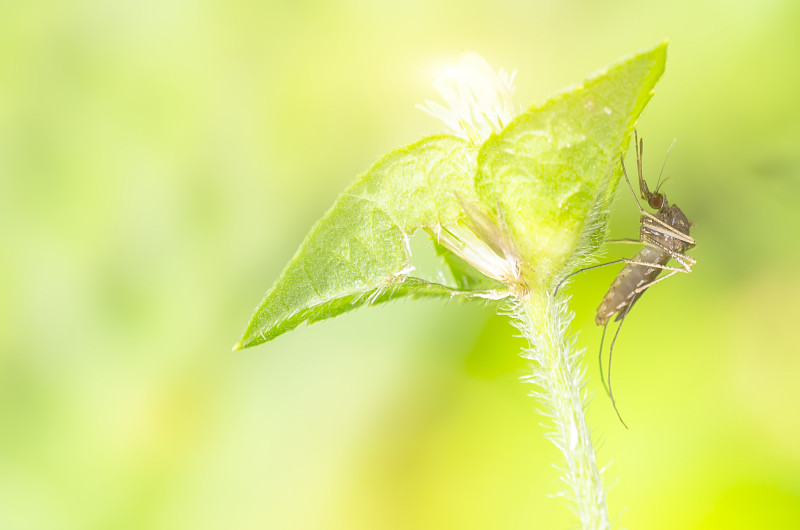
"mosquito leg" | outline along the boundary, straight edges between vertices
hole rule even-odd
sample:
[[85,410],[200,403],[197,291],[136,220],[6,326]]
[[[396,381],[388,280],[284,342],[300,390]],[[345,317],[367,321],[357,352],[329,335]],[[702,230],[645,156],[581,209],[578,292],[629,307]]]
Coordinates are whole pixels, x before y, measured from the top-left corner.
[[583,272],[602,267],[616,264],[623,263],[627,260],[623,259],[620,259],[609,262],[601,264],[594,265],[583,268],[571,273],[566,276],[557,284],[556,288],[553,293],[553,297],[555,297],[562,286],[569,278]]
[[612,243],[633,244],[642,244],[642,241],[639,239],[625,238],[621,238],[623,239],[610,239],[606,240],[606,243]]
[[670,277],[679,272],[684,272],[684,269],[675,269],[665,275],[650,282],[641,286],[634,290],[634,293],[639,294],[650,287]]
[[690,265],[695,265],[698,261],[693,257],[675,252],[672,252],[670,255],[677,261],[683,264],[684,262]]
[[[654,263],[638,261],[626,258],[621,258],[623,259],[614,260],[610,262],[595,265],[583,268],[567,275],[558,283],[553,293],[554,298],[565,282],[570,278],[580,273],[594,269],[611,265],[622,263],[645,266],[670,271],[673,273],[678,272],[688,273],[691,272],[691,267],[688,267],[677,258],[675,259],[684,267],[680,268],[676,268]],[[677,256],[687,257],[687,256],[676,254]],[[662,250],[664,250],[660,247],[654,247]]]
[[[666,247],[657,241],[651,238],[647,238],[642,241],[642,245],[669,254],[671,258],[675,259],[677,261],[685,268],[687,267],[686,262],[690,265],[696,264],[696,259],[688,255],[680,253]],[[688,267],[687,272],[691,272],[691,267]]]
[[[635,137],[635,141],[638,148],[636,153],[637,157],[638,174],[640,182],[640,191],[644,191],[641,186],[644,181],[643,174],[643,139],[639,139],[638,135],[638,131],[634,130]],[[646,189],[646,184],[643,188]]]
[[[637,196],[629,180],[624,162],[624,156],[620,154],[621,165],[623,170],[623,174],[630,190],[637,204],[639,211],[645,214],[648,213],[642,209],[641,205]],[[638,157],[638,148],[637,150],[637,159]]]
[[670,256],[680,264],[683,271],[687,273],[692,272],[692,266],[696,264],[696,260],[692,259],[684,259],[689,257],[681,254],[675,253]]
[[602,357],[603,345],[608,325],[609,322],[607,321],[603,328],[603,331],[601,339],[600,348],[598,353],[598,357],[600,372],[600,379],[602,383],[607,395],[611,396],[609,389],[606,383],[603,371],[603,361]]
[[678,262],[681,267],[682,271],[688,273],[692,272],[692,266],[696,264],[696,260],[692,257],[672,250],[666,249],[662,247],[658,247],[667,252],[671,258]]
[[648,266],[659,268],[670,271],[670,272],[665,275],[635,289],[634,293],[640,293],[657,283],[662,281],[670,277],[679,272],[684,273],[688,273],[692,272],[691,263],[685,263],[681,261],[681,258],[685,258],[689,256],[670,252],[670,255],[683,266],[680,268],[674,268],[652,264],[645,264]]
[[[671,226],[653,215],[645,211],[642,211],[643,215],[654,221],[657,226],[648,223],[647,228],[665,235],[685,242],[691,245],[696,245],[696,240]],[[646,226],[643,222],[641,226]]]
[[612,390],[611,379],[612,374],[611,367],[614,346],[625,318],[629,311],[635,301],[635,298],[625,311],[620,320],[620,323],[615,333],[610,346],[608,360],[608,365],[607,388],[608,394],[612,402],[612,405],[620,421],[627,430],[628,427],[622,418],[615,401]]
[[681,268],[670,267],[665,265],[661,265],[656,263],[647,262],[643,262],[630,259],[621,259],[626,263],[636,265],[646,266],[651,268],[655,268],[670,271],[687,273],[692,271],[687,269],[683,267]]

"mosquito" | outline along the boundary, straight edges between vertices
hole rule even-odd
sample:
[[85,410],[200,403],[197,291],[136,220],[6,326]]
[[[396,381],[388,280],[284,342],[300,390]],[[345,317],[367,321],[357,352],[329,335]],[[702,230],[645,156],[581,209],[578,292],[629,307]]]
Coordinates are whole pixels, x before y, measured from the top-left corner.
[[[669,204],[665,194],[659,192],[661,179],[652,193],[643,177],[643,142],[635,132],[635,139],[639,184],[641,196],[656,213],[652,214],[643,209],[629,180],[622,155],[620,159],[625,179],[641,213],[639,240],[632,239],[614,240],[610,242],[634,243],[645,245],[632,259],[625,258],[584,268],[569,275],[560,282],[556,290],[571,276],[592,269],[620,263],[626,264],[613,282],[598,308],[595,321],[598,326],[603,326],[599,357],[601,381],[622,424],[627,427],[617,408],[611,387],[611,363],[614,345],[625,318],[633,306],[648,288],[678,273],[690,273],[696,260],[684,253],[696,245],[695,239],[689,236],[690,228],[694,226],[678,206]],[[609,348],[607,380],[603,375],[602,351],[608,324],[614,315],[619,323]],[[677,263],[677,267],[667,266],[671,258]],[[667,273],[659,278],[663,270]]]

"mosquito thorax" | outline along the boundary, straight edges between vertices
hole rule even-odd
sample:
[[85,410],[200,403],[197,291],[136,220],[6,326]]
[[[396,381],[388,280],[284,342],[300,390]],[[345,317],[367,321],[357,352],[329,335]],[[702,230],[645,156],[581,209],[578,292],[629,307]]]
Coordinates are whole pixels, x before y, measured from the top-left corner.
[[689,236],[691,223],[679,207],[673,204],[672,206],[668,208],[666,222],[679,231]]

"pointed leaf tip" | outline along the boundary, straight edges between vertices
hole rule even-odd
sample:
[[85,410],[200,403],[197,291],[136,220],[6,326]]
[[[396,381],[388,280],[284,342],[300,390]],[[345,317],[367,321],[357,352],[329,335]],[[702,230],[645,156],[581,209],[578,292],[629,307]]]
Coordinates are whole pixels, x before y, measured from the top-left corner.
[[630,55],[592,75],[580,85],[555,95],[542,105],[534,105],[481,147],[476,187],[485,204],[496,204],[511,232],[517,248],[527,269],[525,275],[531,283],[549,285],[561,274],[572,271],[581,258],[600,244],[605,226],[605,217],[621,172],[619,158],[626,148],[630,134],[640,114],[652,96],[655,85],[664,71],[667,43],[663,42],[652,48]]
[[472,185],[477,149],[463,139],[441,135],[427,138],[390,153],[377,162],[340,195],[335,204],[311,230],[300,248],[258,306],[237,346],[241,349],[274,339],[305,321],[312,322],[338,315],[361,306],[403,296],[451,296],[454,291],[445,286],[436,286],[410,276],[412,264],[408,239],[419,228],[454,223],[462,213],[453,191],[474,201],[475,194]]

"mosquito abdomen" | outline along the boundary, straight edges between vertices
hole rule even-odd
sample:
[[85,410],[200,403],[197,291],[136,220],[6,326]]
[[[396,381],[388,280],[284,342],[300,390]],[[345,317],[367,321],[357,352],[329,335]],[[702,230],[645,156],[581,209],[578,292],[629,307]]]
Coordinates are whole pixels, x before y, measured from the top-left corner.
[[[605,325],[614,314],[624,314],[642,293],[637,296],[636,289],[651,282],[662,272],[662,268],[630,263],[628,263],[615,279],[597,310],[596,325]],[[662,266],[668,262],[670,257],[668,253],[649,247],[644,247],[631,261],[650,263]]]

